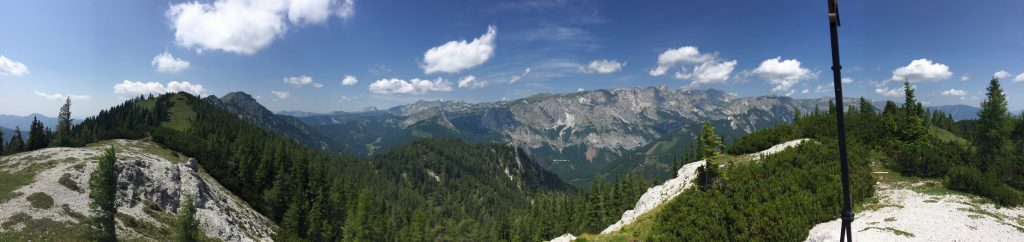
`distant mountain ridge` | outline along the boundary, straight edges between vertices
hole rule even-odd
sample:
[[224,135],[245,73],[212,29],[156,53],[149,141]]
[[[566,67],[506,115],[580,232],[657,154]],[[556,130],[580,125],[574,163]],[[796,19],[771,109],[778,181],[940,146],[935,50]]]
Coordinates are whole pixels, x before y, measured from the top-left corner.
[[[536,160],[565,180],[577,185],[586,184],[593,175],[615,175],[637,166],[654,173],[666,176],[671,174],[674,153],[655,154],[637,151],[657,142],[660,150],[682,152],[693,137],[692,131],[704,122],[710,122],[727,137],[736,137],[792,119],[794,109],[809,113],[817,107],[824,111],[830,98],[796,99],[776,96],[740,97],[718,90],[677,89],[664,86],[584,91],[558,94],[543,93],[512,101],[473,103],[462,101],[420,101],[383,110],[357,113],[336,112],[331,114],[306,116],[301,119],[338,144],[339,152],[367,156],[374,155],[419,138],[437,136],[454,137],[475,142],[500,142],[522,147]],[[656,155],[654,160],[636,158]],[[854,99],[848,99],[847,105],[855,105]],[[675,137],[663,142],[665,137]]]
[[292,116],[274,114],[263,106],[250,95],[243,92],[231,92],[219,98],[212,95],[205,98],[209,102],[230,112],[242,118],[268,129],[273,130],[304,143],[322,149],[331,149],[330,145],[325,137],[321,136],[317,131],[297,118]]

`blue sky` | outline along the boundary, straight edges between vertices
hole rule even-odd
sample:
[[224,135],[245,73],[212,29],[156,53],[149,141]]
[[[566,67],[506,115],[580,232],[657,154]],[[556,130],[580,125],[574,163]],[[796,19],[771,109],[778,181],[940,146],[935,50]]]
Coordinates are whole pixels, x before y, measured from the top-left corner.
[[[474,102],[521,98],[536,93],[660,85],[723,90],[743,96],[788,95],[799,99],[832,96],[825,0],[757,1],[710,0],[704,1],[456,1],[326,0],[102,1],[6,1],[0,14],[0,113],[21,115],[36,112],[53,116],[65,96],[74,98],[74,117],[88,116],[138,94],[183,90],[217,97],[233,91],[248,91],[272,110],[355,111],[370,105],[385,108],[418,100],[457,99]],[[872,0],[841,2],[842,25],[840,32],[846,96],[901,100],[901,84],[893,79],[912,78],[922,101],[932,105],[962,103],[977,106],[992,75],[1000,75],[1012,111],[1024,108],[1024,1]]]

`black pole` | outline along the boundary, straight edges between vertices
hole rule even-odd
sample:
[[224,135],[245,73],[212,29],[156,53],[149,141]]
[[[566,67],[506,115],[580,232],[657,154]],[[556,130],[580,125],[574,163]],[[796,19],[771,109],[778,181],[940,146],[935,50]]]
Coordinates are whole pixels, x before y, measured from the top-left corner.
[[841,180],[843,192],[843,207],[841,213],[841,226],[840,241],[847,241],[852,242],[852,233],[851,224],[854,218],[851,202],[849,178],[848,160],[846,146],[846,140],[844,120],[844,110],[841,77],[841,67],[840,63],[837,28],[840,24],[836,0],[828,0],[831,44],[832,56],[832,67],[835,91],[835,99],[836,107],[839,144]]

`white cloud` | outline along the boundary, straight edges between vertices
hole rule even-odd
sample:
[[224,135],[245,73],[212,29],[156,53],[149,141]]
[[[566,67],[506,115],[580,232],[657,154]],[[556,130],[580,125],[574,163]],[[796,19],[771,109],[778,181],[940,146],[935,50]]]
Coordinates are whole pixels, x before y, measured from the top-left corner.
[[963,81],[967,81],[971,78],[969,76],[965,75],[964,75],[960,77],[960,80]]
[[898,81],[909,80],[910,82],[927,81],[935,81],[947,79],[951,77],[953,73],[949,71],[949,67],[940,63],[934,63],[930,60],[926,59],[918,59],[912,61],[909,65],[897,68],[893,72],[891,80]]
[[577,88],[576,92],[577,91],[578,92],[582,92],[586,89],[581,88]]
[[421,68],[428,74],[439,72],[454,73],[483,64],[494,55],[496,32],[496,26],[489,26],[487,32],[481,36],[469,42],[465,40],[450,41],[440,46],[433,47],[424,53],[424,62]]
[[517,82],[522,78],[530,74],[531,70],[531,68],[526,68],[521,74],[517,75],[513,75],[511,79],[509,81],[510,84],[513,84]]
[[1004,70],[1002,70],[995,72],[993,75],[993,77],[1003,80],[1008,78],[1012,76],[1010,73]]
[[1015,77],[1013,81],[1016,82],[1024,82],[1024,73],[1023,73],[1019,74],[1019,75]]
[[967,95],[967,92],[963,90],[953,89],[949,89],[947,90],[943,90],[941,94],[945,96],[957,96],[962,97]]
[[322,84],[313,82],[313,80],[311,77],[304,75],[300,75],[302,76],[291,77],[287,77],[283,78],[283,82],[287,84],[293,85],[296,87],[300,87],[304,85],[311,85],[316,88],[318,88],[322,87]]
[[854,79],[849,77],[845,77],[841,78],[841,83],[845,84],[849,84],[854,82]]
[[217,0],[211,3],[189,2],[172,4],[165,13],[175,32],[175,41],[178,45],[195,49],[198,53],[207,50],[219,50],[239,54],[252,54],[266,47],[276,39],[284,35],[289,27],[289,22],[295,25],[323,23],[327,20],[333,6],[338,6],[333,13],[343,20],[354,16],[354,1],[348,0],[341,3],[335,0]]
[[736,59],[731,61],[719,62],[704,62],[697,66],[690,73],[678,72],[675,74],[675,78],[680,79],[689,79],[692,80],[690,87],[694,87],[703,84],[721,83],[728,80],[731,73],[734,69],[737,63]]
[[698,48],[693,46],[684,46],[676,49],[669,49],[658,55],[658,66],[650,70],[649,73],[652,76],[659,76],[663,75],[672,67],[677,65],[694,64],[698,64],[715,60],[715,55],[711,54],[701,54]]
[[458,81],[458,87],[461,88],[475,89],[484,87],[488,85],[488,81],[484,80],[478,80],[475,76],[471,75],[469,75],[464,77]]
[[5,76],[23,76],[30,73],[27,66],[22,63],[9,59],[2,55],[0,55],[0,74],[3,74]]
[[45,93],[37,91],[34,91],[35,94],[46,99],[53,100],[60,100],[62,101],[68,98],[72,100],[90,100],[91,98],[90,96],[86,95],[68,95],[66,96],[58,93],[50,94]]
[[190,62],[184,60],[173,56],[168,52],[166,51],[157,55],[152,59],[151,64],[158,72],[171,73],[176,73],[186,69],[190,67]]
[[752,73],[768,81],[773,85],[772,92],[786,92],[791,90],[791,88],[802,80],[814,78],[816,74],[805,68],[801,68],[801,64],[797,59],[782,60],[780,56],[775,58],[769,59],[762,62]]
[[355,1],[353,0],[343,0],[343,2],[339,4],[334,14],[343,20],[347,20],[351,18],[355,15]]
[[578,67],[578,72],[584,73],[588,73],[608,74],[620,71],[627,63],[621,63],[615,60],[595,60],[591,62],[586,66]]
[[810,90],[808,89],[803,89],[801,92],[801,94],[806,94],[810,92]]
[[127,93],[142,94],[158,94],[176,92],[186,92],[202,96],[206,94],[207,90],[202,87],[204,86],[197,84],[193,84],[186,81],[185,82],[171,81],[165,85],[158,82],[139,82],[124,80],[123,82],[114,86],[115,93],[122,93],[129,94]]
[[889,88],[880,86],[875,88],[875,93],[887,97],[903,97],[905,93],[904,91],[904,87],[893,88]]
[[330,6],[331,2],[330,0],[290,0],[290,1],[287,13],[289,21],[293,23],[322,23],[328,18],[331,12]]
[[340,82],[342,86],[350,86],[354,85],[358,83],[358,79],[355,77],[351,75],[346,75]]
[[278,99],[288,99],[290,95],[290,93],[285,91],[271,91],[274,96]]
[[441,78],[439,78],[433,81],[415,78],[411,80],[407,81],[395,78],[389,79],[380,79],[370,84],[369,89],[371,92],[379,94],[413,94],[417,95],[424,94],[434,91],[452,91],[451,83]]

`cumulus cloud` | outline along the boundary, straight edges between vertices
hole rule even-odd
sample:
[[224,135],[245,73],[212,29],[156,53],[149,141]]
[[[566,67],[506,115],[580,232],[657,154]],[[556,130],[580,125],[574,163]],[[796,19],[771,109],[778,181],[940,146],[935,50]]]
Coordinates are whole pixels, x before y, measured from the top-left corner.
[[650,70],[649,73],[652,76],[659,76],[663,75],[672,67],[677,65],[694,64],[698,64],[715,60],[715,55],[711,54],[702,54],[697,47],[691,46],[684,46],[676,49],[669,49],[658,55],[658,66]]
[[812,72],[808,69],[801,67],[801,63],[795,59],[782,60],[780,56],[775,58],[769,59],[764,61],[756,68],[751,72],[761,78],[769,81],[773,86],[772,92],[786,92],[790,91],[792,87],[801,81],[816,77],[816,73]]
[[428,74],[437,72],[454,73],[480,65],[484,63],[494,55],[496,32],[496,26],[489,26],[487,32],[481,36],[468,42],[466,40],[450,41],[440,46],[433,47],[424,53],[424,62],[420,67]]
[[854,81],[854,79],[849,77],[844,77],[841,79],[841,83],[846,84],[853,83]]
[[995,72],[993,75],[993,77],[1003,80],[1008,78],[1012,76],[1010,73],[1004,70],[1002,70]]
[[300,87],[304,85],[311,85],[316,88],[318,88],[322,87],[322,84],[314,82],[312,78],[308,76],[304,75],[300,75],[302,76],[291,77],[287,77],[283,78],[283,82],[287,84],[293,85],[296,87]]
[[531,70],[531,68],[526,68],[521,74],[517,75],[513,75],[511,79],[509,81],[510,84],[513,84],[517,82],[522,78],[530,74]]
[[271,91],[274,96],[278,99],[288,99],[290,95],[290,93],[285,91]]
[[342,86],[350,86],[354,85],[358,83],[358,79],[355,77],[351,75],[346,75],[340,82]]
[[891,80],[898,81],[909,80],[910,82],[925,81],[937,81],[950,78],[953,74],[946,65],[939,63],[934,63],[930,60],[926,59],[918,59],[912,61],[909,65],[897,68],[893,72]]
[[471,75],[469,75],[464,77],[458,81],[458,87],[461,88],[475,89],[484,87],[488,85],[488,81],[484,80],[478,80],[475,76]]
[[211,3],[189,2],[172,4],[165,14],[175,32],[175,42],[179,45],[201,52],[205,50],[218,50],[240,54],[252,54],[266,47],[276,39],[284,35],[290,23],[296,25],[322,23],[326,21],[331,12],[343,20],[354,16],[354,1],[348,0],[340,3],[336,0],[217,0]]
[[704,84],[720,83],[728,80],[731,72],[733,71],[737,63],[736,59],[731,61],[719,62],[704,62],[697,66],[690,72],[679,72],[675,73],[675,78],[680,79],[687,79],[692,80],[690,87],[693,87]]
[[184,60],[173,56],[168,52],[166,51],[157,55],[152,59],[151,64],[158,72],[171,73],[176,73],[186,69],[190,67],[190,62]]
[[1024,82],[1024,73],[1023,73],[1019,74],[1019,75],[1015,77],[1013,81],[1016,82]]
[[578,72],[584,73],[588,73],[608,74],[620,71],[627,63],[621,63],[615,60],[594,60],[585,66],[579,67]]
[[371,92],[379,94],[409,94],[420,95],[435,91],[452,91],[451,83],[446,80],[439,78],[433,81],[415,78],[408,81],[395,78],[389,79],[380,79],[370,84],[369,89]]
[[7,76],[23,76],[30,73],[27,66],[22,63],[9,59],[2,55],[0,55],[0,74]]
[[955,89],[950,89],[946,90],[943,90],[941,94],[945,96],[957,96],[962,97],[967,95],[967,92],[963,90]]
[[158,82],[141,82],[125,80],[123,82],[115,85],[114,88],[115,93],[134,94],[157,94],[177,92],[186,92],[201,96],[206,94],[207,90],[202,87],[204,86],[197,84],[193,84],[186,81],[185,82],[171,81],[165,85]]
[[91,98],[90,96],[86,95],[68,95],[66,96],[58,93],[50,94],[38,91],[34,91],[35,94],[46,99],[53,100],[64,100],[69,98],[72,100],[90,100]]
[[904,87],[893,88],[889,88],[880,86],[875,88],[875,93],[887,97],[903,97],[905,93],[904,88]]

